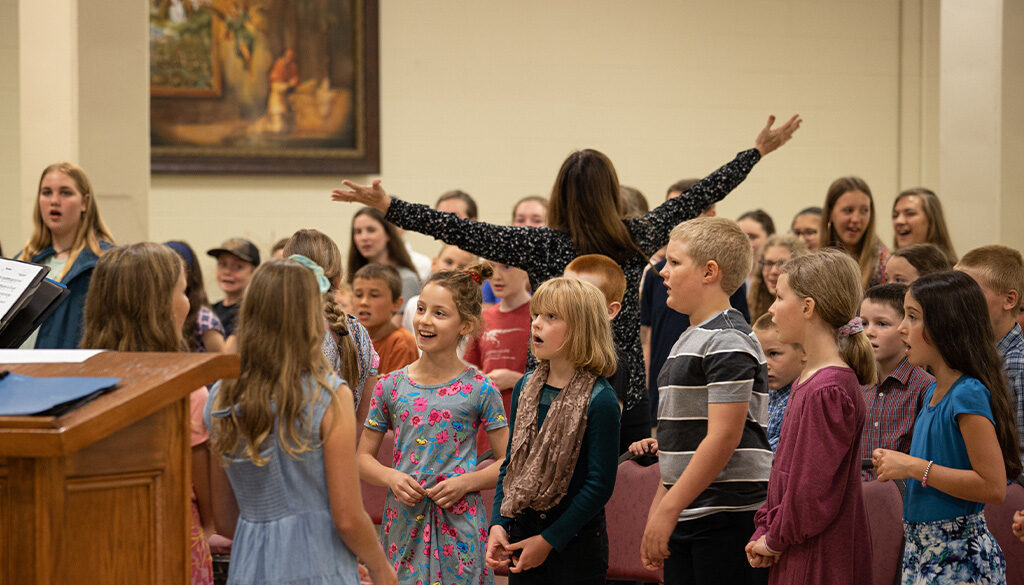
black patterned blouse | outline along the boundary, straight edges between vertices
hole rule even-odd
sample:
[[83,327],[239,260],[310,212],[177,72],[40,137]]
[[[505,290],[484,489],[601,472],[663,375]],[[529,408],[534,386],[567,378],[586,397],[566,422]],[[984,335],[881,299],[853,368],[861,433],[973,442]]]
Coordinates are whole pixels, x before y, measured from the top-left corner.
[[[399,227],[429,235],[494,262],[506,264],[526,270],[534,290],[546,280],[562,275],[565,266],[580,254],[568,234],[546,227],[504,226],[457,218],[454,214],[437,211],[425,205],[406,202],[393,197],[386,218]],[[697,216],[710,205],[722,199],[742,181],[762,156],[755,148],[740,153],[731,161],[698,182],[685,194],[667,201],[643,216],[623,220],[636,245],[649,256],[667,244],[670,232],[677,224]],[[631,375],[626,407],[630,407],[639,402],[646,392],[645,370],[639,333],[639,287],[646,260],[642,255],[636,254],[621,263],[627,283],[621,310],[612,325],[615,343],[627,353]]]

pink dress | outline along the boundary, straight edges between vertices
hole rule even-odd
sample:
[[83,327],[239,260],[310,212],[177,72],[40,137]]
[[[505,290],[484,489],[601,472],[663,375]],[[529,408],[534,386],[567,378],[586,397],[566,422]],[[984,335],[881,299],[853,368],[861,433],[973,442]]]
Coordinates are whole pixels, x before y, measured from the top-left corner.
[[[202,527],[197,500],[193,486],[191,501],[190,551],[191,581],[192,585],[213,585],[212,558],[208,542]],[[190,446],[195,447],[209,441],[209,434],[203,421],[202,414],[208,398],[208,389],[204,386],[190,394],[190,412],[191,434]]]
[[769,481],[767,501],[756,514],[753,541],[765,535],[768,548],[782,553],[778,562],[770,571],[770,584],[804,584],[855,585],[872,582],[872,562],[869,526],[862,498],[860,472],[860,441],[866,413],[859,382],[850,368],[830,366],[816,372],[804,382],[793,384]]

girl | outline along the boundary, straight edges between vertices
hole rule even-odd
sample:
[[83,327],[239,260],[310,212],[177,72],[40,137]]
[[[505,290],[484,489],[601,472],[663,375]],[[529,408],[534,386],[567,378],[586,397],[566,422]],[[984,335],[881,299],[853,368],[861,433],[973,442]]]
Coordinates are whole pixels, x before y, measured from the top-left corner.
[[[770,215],[762,209],[756,209],[744,213],[737,219],[737,223],[750,240],[753,251],[754,257],[758,258],[768,238],[775,234],[775,228],[774,223]],[[748,280],[748,286],[752,284],[752,279],[755,278],[760,270],[759,266],[755,265]]]
[[486,560],[489,567],[510,566],[510,583],[604,583],[608,556],[608,544],[603,507],[612,494],[617,470],[619,423],[619,405],[614,391],[605,377],[616,371],[616,358],[604,296],[595,285],[576,279],[558,277],[541,285],[531,300],[533,353],[540,362],[536,370],[525,375],[515,386],[512,398],[512,441],[497,484]]
[[306,258],[321,267],[329,286],[323,297],[323,305],[326,322],[326,331],[322,345],[322,351],[336,374],[344,380],[350,380],[356,407],[356,422],[361,425],[368,410],[368,398],[377,381],[379,357],[373,347],[369,334],[357,318],[348,315],[339,302],[339,288],[342,270],[341,253],[336,243],[324,233],[313,229],[305,229],[295,232],[282,249],[285,258],[297,254]]
[[886,266],[887,280],[892,283],[910,284],[920,277],[929,274],[953,269],[954,264],[950,263],[949,256],[936,245],[928,243],[914,244],[899,249],[892,252]]
[[757,269],[748,294],[748,303],[751,317],[750,322],[754,323],[767,312],[775,297],[777,282],[782,271],[783,264],[790,259],[807,255],[808,252],[802,240],[795,236],[789,235],[774,235],[767,240],[755,265]]
[[899,249],[913,244],[930,243],[938,246],[947,257],[951,265],[956,264],[957,259],[945,221],[940,200],[934,192],[924,187],[918,187],[902,191],[893,203],[892,214],[894,237],[894,248]]
[[183,327],[183,336],[191,352],[225,352],[225,331],[222,324],[208,303],[201,269],[196,261],[194,250],[184,241],[170,241],[164,243],[180,255],[184,262],[186,270],[186,294],[189,298],[190,308]]
[[925,405],[916,418],[910,454],[876,448],[872,459],[880,480],[908,479],[904,503],[905,551],[903,563],[903,584],[1005,583],[1005,561],[1001,550],[988,529],[983,512],[985,503],[1000,504],[1005,496],[1007,478],[1016,478],[1021,471],[1014,413],[982,292],[972,277],[958,271],[934,273],[914,281],[904,298],[906,315],[899,328],[911,364],[929,368],[936,378],[925,394]]
[[[85,327],[81,348],[104,349],[126,352],[176,352],[185,350],[182,329],[190,309],[183,261],[170,248],[154,243],[140,243],[108,250],[97,262],[84,308]],[[190,394],[193,493],[191,500],[192,525],[190,531],[192,584],[213,585],[212,560],[207,539],[213,531],[213,517],[209,479],[210,475],[209,455],[206,446],[208,435],[200,417],[207,398],[207,389],[202,387]]]
[[824,583],[834,585],[871,583],[872,567],[869,528],[861,494],[860,440],[866,413],[860,385],[874,383],[877,373],[872,349],[856,316],[862,294],[858,266],[846,253],[836,250],[824,250],[786,262],[777,284],[775,301],[768,311],[776,324],[780,343],[800,343],[806,350],[805,370],[793,384],[769,481],[767,501],[755,515],[756,530],[746,549],[752,567],[773,566],[769,579],[771,584]]
[[273,259],[256,269],[241,305],[238,340],[242,368],[238,379],[215,383],[203,416],[211,431],[213,453],[226,465],[227,487],[222,466],[214,466],[214,491],[218,505],[217,531],[233,539],[228,583],[280,583],[316,585],[327,583],[359,584],[356,555],[367,565],[375,583],[396,583],[364,508],[355,465],[354,400],[346,383],[333,375],[320,347],[324,336],[323,295],[330,285],[319,283],[314,271],[291,259]]
[[[485,566],[486,512],[479,490],[495,487],[500,463],[476,471],[475,435],[482,424],[487,431],[494,453],[504,454],[509,433],[498,390],[473,367],[466,367],[456,354],[460,340],[480,328],[481,282],[492,274],[489,263],[475,263],[463,271],[440,271],[428,278],[415,308],[414,326],[421,357],[407,367],[381,377],[370,403],[370,411],[359,445],[360,476],[374,485],[389,486],[380,538],[402,583],[490,583],[492,579]],[[385,467],[375,457],[388,428],[395,429],[394,468]]]
[[420,292],[420,281],[400,233],[391,222],[386,220],[383,211],[366,206],[355,213],[351,227],[351,240],[349,253],[347,282],[351,285],[356,272],[365,265],[375,262],[391,265],[398,271],[402,279],[402,297],[408,300]]
[[823,212],[821,208],[816,206],[812,206],[803,209],[796,214],[792,220],[790,230],[792,234],[802,239],[808,250],[812,252],[818,249],[820,241],[819,234]]
[[824,205],[819,243],[819,248],[835,247],[844,250],[858,263],[861,275],[861,284],[864,289],[886,282],[885,268],[889,251],[875,234],[875,210],[870,189],[864,180],[858,177],[849,176],[836,179],[829,187]]
[[65,162],[47,166],[41,175],[38,191],[38,204],[33,211],[33,233],[15,259],[50,266],[49,278],[62,282],[69,290],[69,295],[24,343],[21,348],[61,348],[68,349],[78,347],[82,334],[82,315],[93,270],[100,256],[113,245],[113,237],[100,216],[89,180],[81,167]]
[[481,257],[526,270],[533,290],[550,278],[561,276],[565,266],[578,255],[600,253],[619,261],[626,277],[627,285],[621,313],[615,320],[613,331],[616,342],[626,355],[630,373],[627,409],[639,403],[646,391],[645,370],[639,332],[639,297],[640,279],[647,264],[647,257],[666,245],[671,229],[680,222],[695,217],[738,185],[761,158],[786,143],[800,126],[801,120],[796,115],[777,129],[771,129],[775,119],[773,115],[755,140],[755,147],[741,153],[732,161],[695,184],[685,195],[670,200],[641,217],[623,220],[616,171],[605,154],[590,149],[574,152],[563,163],[552,190],[547,227],[501,226],[461,219],[388,196],[378,180],[368,186],[342,181],[349,189],[335,189],[331,197],[337,201],[359,201],[386,213],[388,220],[403,228],[425,233]]
[[511,221],[511,225],[516,226],[521,226],[542,227],[547,225],[548,203],[548,199],[537,195],[528,195],[517,201],[513,208]]

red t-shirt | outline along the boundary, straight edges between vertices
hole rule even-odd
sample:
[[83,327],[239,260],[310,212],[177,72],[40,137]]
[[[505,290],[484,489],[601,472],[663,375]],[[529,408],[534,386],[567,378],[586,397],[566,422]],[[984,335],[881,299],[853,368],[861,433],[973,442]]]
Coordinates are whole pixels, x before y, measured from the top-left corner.
[[490,307],[483,312],[484,325],[480,333],[468,343],[463,359],[468,362],[478,366],[485,373],[498,369],[508,369],[519,372],[525,372],[529,347],[531,318],[528,301],[511,311],[506,312],[500,311],[500,304]]

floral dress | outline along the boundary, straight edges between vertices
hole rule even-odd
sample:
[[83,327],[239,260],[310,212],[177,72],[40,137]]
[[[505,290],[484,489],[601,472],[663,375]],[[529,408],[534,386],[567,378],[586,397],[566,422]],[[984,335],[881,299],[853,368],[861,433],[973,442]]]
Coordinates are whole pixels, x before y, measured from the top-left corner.
[[[381,376],[373,394],[365,427],[378,431],[395,430],[394,466],[428,489],[447,478],[475,471],[477,454],[475,436],[480,425],[490,431],[507,425],[499,390],[475,368],[469,367],[453,380],[439,385],[419,385],[410,379],[406,368]],[[480,492],[470,492],[446,511],[426,497],[414,507],[403,504],[389,491],[386,497],[381,532],[381,540],[401,582],[418,585],[477,584],[492,583],[492,577],[484,564],[487,535],[487,514]]]

